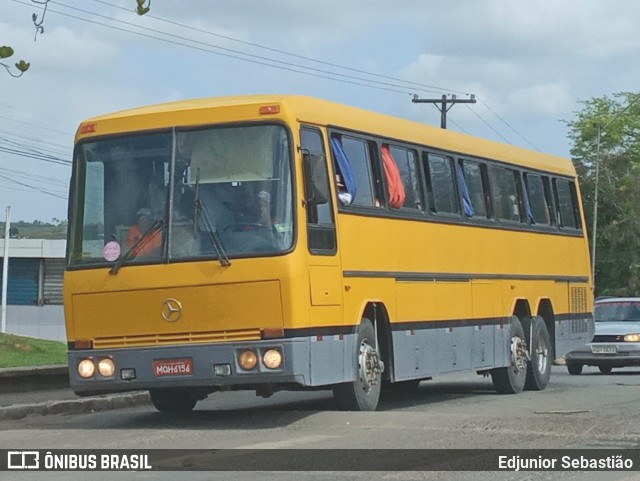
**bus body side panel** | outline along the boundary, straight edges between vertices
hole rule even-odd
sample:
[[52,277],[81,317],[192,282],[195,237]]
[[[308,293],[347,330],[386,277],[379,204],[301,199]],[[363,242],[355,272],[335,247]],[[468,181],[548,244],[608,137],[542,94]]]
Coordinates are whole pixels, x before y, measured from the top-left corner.
[[593,320],[592,311],[590,303],[590,290],[587,284],[559,283],[558,288],[565,296],[557,296],[566,299],[567,307],[563,312],[567,314],[556,315],[555,338],[555,342],[556,350],[555,354],[556,358],[561,357],[573,350],[583,347],[585,336],[592,340],[595,330],[595,326]]
[[394,365],[394,381],[400,381],[423,378],[456,371],[479,370],[508,365],[506,350],[505,332],[509,327],[503,323],[492,324],[484,323],[473,325],[461,321],[457,323],[441,323],[437,322],[423,323],[424,328],[406,326],[393,332]]

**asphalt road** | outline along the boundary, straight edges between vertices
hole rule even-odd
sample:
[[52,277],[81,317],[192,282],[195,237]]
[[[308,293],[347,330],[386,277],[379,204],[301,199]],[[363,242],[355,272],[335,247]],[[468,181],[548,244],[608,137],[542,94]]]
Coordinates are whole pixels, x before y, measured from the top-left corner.
[[[423,383],[414,392],[385,392],[376,412],[342,412],[335,407],[330,392],[294,393],[281,392],[268,399],[257,398],[252,392],[216,393],[198,404],[192,413],[168,415],[156,412],[148,405],[93,413],[32,416],[16,420],[3,420],[0,426],[0,449],[74,449],[221,448],[394,449],[410,448],[443,449],[473,448],[478,449],[637,449],[640,445],[640,370],[622,369],[605,376],[595,369],[586,368],[582,376],[570,376],[564,367],[554,366],[551,383],[545,391],[506,396],[496,394],[489,379],[470,374],[447,376]],[[264,479],[268,480],[373,479],[411,480],[416,479],[505,480],[509,479],[616,480],[640,480],[640,472],[575,472],[501,472],[350,472],[210,473],[196,472],[180,473],[179,477],[185,479]],[[137,479],[176,479],[176,472],[152,473],[135,473]],[[80,473],[46,473],[46,480],[81,479]],[[117,479],[122,473],[91,473],[91,479]],[[44,479],[44,473],[21,473],[20,479]]]

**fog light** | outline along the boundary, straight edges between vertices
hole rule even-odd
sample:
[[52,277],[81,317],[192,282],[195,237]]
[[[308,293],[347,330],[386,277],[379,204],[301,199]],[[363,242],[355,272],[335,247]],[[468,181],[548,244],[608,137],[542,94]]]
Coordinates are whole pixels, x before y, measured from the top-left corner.
[[77,369],[79,376],[85,379],[91,378],[95,372],[95,367],[93,361],[90,359],[83,359],[78,365]]
[[121,371],[120,376],[122,380],[129,381],[136,379],[136,373],[135,369],[131,368],[124,368],[126,369],[121,369]]
[[228,364],[216,364],[213,366],[214,374],[217,376],[227,376],[231,375],[231,366]]
[[112,377],[115,373],[115,364],[111,358],[105,358],[99,361],[98,370],[100,374],[104,377]]
[[263,362],[266,367],[270,369],[276,369],[280,367],[282,363],[282,355],[280,351],[276,349],[270,349],[266,351],[263,357]]
[[239,357],[239,363],[242,368],[246,370],[252,370],[257,364],[258,359],[254,351],[246,350],[241,353]]

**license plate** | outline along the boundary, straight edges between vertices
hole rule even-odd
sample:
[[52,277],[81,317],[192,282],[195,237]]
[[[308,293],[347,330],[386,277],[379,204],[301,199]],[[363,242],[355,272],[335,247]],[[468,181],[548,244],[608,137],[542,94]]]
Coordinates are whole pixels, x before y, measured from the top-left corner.
[[591,347],[592,353],[597,354],[613,354],[617,353],[617,349],[615,345],[592,345]]
[[191,358],[184,358],[182,359],[173,359],[155,360],[153,363],[153,372],[156,377],[167,376],[172,376],[191,375],[193,372],[193,363]]

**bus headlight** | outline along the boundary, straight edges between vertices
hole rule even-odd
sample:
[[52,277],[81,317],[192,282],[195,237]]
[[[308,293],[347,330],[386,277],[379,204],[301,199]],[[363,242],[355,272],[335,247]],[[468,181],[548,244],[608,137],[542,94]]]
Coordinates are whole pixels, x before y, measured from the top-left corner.
[[255,368],[257,364],[258,359],[254,351],[250,350],[244,350],[239,356],[238,360],[239,364],[243,369],[247,370],[251,370]]
[[270,369],[276,369],[280,367],[282,363],[282,355],[280,351],[276,349],[268,349],[263,356],[263,362],[266,367]]
[[112,377],[115,373],[115,364],[111,358],[105,358],[99,361],[98,370],[100,374],[104,377]]
[[95,370],[94,362],[90,359],[83,359],[78,365],[77,370],[80,377],[87,379],[93,377]]

